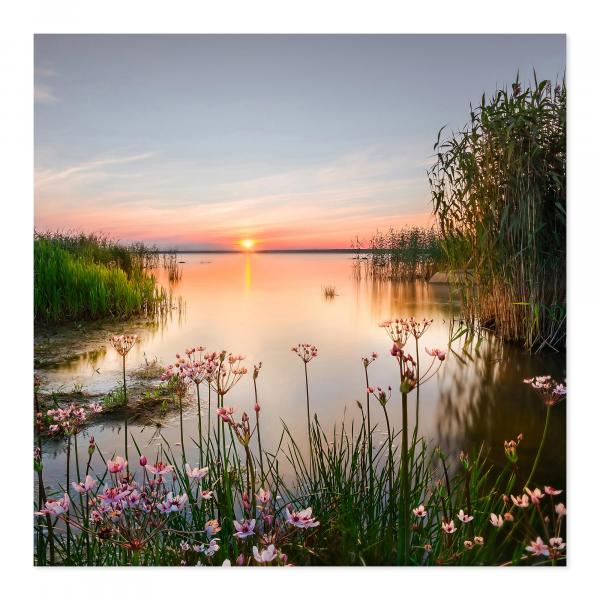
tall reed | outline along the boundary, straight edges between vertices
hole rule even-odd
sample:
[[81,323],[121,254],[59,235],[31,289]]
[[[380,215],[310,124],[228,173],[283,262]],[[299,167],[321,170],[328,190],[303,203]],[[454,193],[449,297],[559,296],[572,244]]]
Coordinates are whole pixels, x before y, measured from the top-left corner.
[[441,140],[441,129],[435,144],[436,162],[428,173],[434,210],[443,239],[443,248],[450,267],[463,275],[459,283],[466,313],[471,321],[493,329],[504,339],[522,343],[529,350],[560,349],[565,346],[566,330],[566,87],[534,79],[534,85],[523,90],[518,80],[510,90],[498,90],[489,98],[483,95],[480,104],[471,110],[469,123],[461,130]]

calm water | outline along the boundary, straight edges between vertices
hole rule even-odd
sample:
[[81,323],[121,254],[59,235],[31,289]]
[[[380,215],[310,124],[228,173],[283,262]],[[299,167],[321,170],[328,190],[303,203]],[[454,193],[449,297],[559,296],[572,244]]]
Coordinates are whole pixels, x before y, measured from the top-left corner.
[[[424,346],[446,348],[450,338],[450,318],[456,310],[449,301],[447,286],[419,283],[376,282],[356,275],[358,264],[350,254],[180,254],[182,278],[172,289],[185,300],[185,310],[174,314],[159,327],[139,332],[142,340],[127,357],[130,370],[155,357],[164,365],[174,361],[174,354],[194,345],[246,355],[249,374],[227,395],[225,403],[253,414],[252,364],[264,362],[258,382],[261,405],[261,431],[264,447],[273,449],[280,438],[282,418],[302,440],[306,426],[303,366],[289,349],[301,341],[317,345],[320,356],[309,364],[311,407],[328,431],[335,422],[361,420],[356,401],[364,402],[365,386],[361,358],[376,350],[381,356],[370,368],[370,383],[398,389],[397,365],[389,355],[390,342],[377,322],[399,316],[430,317],[435,321],[422,340]],[[421,388],[419,433],[452,454],[486,445],[494,462],[503,460],[503,441],[524,434],[520,455],[524,464],[531,461],[540,439],[545,410],[536,396],[521,382],[525,376],[549,373],[558,378],[566,376],[564,355],[535,357],[492,339],[472,340],[467,346],[463,337],[452,344],[452,351],[438,374]],[[91,393],[105,393],[119,384],[120,359],[105,340],[105,333],[92,330],[77,334],[78,357],[38,372],[44,379],[44,390],[82,386]],[[542,483],[564,486],[566,454],[565,405],[559,405],[554,411],[549,436],[539,475]],[[104,455],[123,454],[123,435],[117,423],[106,422],[87,429],[83,437],[93,434]],[[45,478],[51,485],[63,480],[65,469],[64,445],[59,441],[46,442]],[[151,457],[156,454],[160,441],[155,427],[131,426],[130,431]],[[160,433],[175,446],[179,439],[178,416],[166,418]],[[395,391],[389,406],[392,425],[399,429],[401,418],[399,397]],[[188,436],[197,436],[196,409],[190,408],[183,423]],[[332,300],[325,300],[322,287],[334,284],[338,295]],[[384,425],[380,407],[372,404],[372,413]],[[196,456],[195,447],[190,440],[186,453]],[[158,274],[162,284],[169,285],[164,273]],[[87,441],[80,442],[84,456]],[[414,418],[414,391],[411,397]],[[137,455],[132,445],[130,455]]]

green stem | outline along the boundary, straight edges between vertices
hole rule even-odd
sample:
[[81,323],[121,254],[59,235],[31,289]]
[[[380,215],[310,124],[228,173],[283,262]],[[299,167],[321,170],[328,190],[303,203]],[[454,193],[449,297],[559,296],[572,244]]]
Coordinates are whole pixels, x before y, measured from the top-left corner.
[[183,398],[181,394],[179,394],[179,409],[180,431],[180,440],[182,451],[182,457],[184,465],[187,462],[185,452],[184,442],[183,423],[183,410],[182,406]]
[[304,362],[305,378],[306,396],[307,418],[307,427],[309,444],[311,476],[314,477],[313,452],[311,430],[311,418],[310,414],[309,391],[307,369],[307,364],[308,363]]
[[387,410],[384,404],[382,402],[382,406],[385,416],[388,435],[388,468],[389,474],[388,478],[389,492],[388,504],[391,511],[392,505],[393,483],[393,474],[394,470],[393,465],[393,456],[392,439],[390,425]]
[[530,473],[525,483],[524,487],[528,487],[536,471],[545,441],[547,433],[550,418],[551,406],[552,405],[548,405],[547,408],[545,422],[542,436],[536,457]]
[[128,448],[128,401],[127,397],[126,376],[126,358],[124,354],[123,359],[123,383],[124,397],[125,415],[124,424],[125,446],[126,472],[129,478],[129,471]]
[[201,467],[203,464],[203,450],[202,427],[201,406],[199,384],[196,384],[197,392],[198,416],[198,424],[199,446],[199,466]]
[[407,408],[408,402],[406,393],[402,393],[402,419],[403,423],[402,430],[402,449],[401,464],[402,468],[403,508],[403,525],[404,547],[404,564],[408,565],[409,561],[410,547],[410,529],[409,525],[410,497],[408,466],[408,442],[407,429],[408,421]]
[[[67,536],[66,545],[66,563],[70,565],[70,549],[71,533],[69,519],[70,512],[68,507],[66,514],[66,538]],[[66,493],[69,494],[70,478],[70,465],[71,443],[71,438],[70,433],[67,438],[67,450],[66,489]]]
[[[264,475],[263,458],[261,438],[260,432],[259,415],[259,411],[255,410],[256,420],[256,425],[258,441],[259,451],[259,460],[261,472],[261,487],[264,487]],[[256,379],[254,379],[255,406],[258,406],[258,402],[257,389]]]

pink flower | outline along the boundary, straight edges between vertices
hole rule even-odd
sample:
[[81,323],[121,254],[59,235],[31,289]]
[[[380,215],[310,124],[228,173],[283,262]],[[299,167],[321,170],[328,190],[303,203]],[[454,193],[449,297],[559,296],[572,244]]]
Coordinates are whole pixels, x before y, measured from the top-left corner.
[[299,344],[296,346],[291,348],[291,351],[295,353],[300,357],[302,361],[306,363],[310,362],[313,358],[317,357],[318,353],[316,346],[309,344]]
[[413,514],[418,518],[423,518],[426,516],[427,512],[424,507],[424,505],[419,505],[418,507],[413,509]]
[[556,512],[559,518],[565,517],[567,513],[565,505],[562,503],[558,503],[555,508],[555,512]]
[[195,467],[192,469],[189,464],[185,465],[186,472],[189,478],[195,480],[199,481],[203,479],[209,472],[209,468],[207,467],[199,468],[201,467]]
[[117,456],[114,461],[108,460],[107,465],[109,472],[115,474],[124,470],[127,464],[127,462],[123,457]]
[[529,506],[529,497],[526,493],[521,496],[517,496],[511,495],[511,498],[516,507],[522,508],[525,508]]
[[169,473],[173,471],[173,466],[158,461],[155,465],[145,465],[148,472],[156,476],[162,476]]
[[561,494],[563,490],[558,490],[551,486],[545,485],[544,490],[547,494],[552,496],[559,495]]
[[160,512],[164,514],[168,514],[172,512],[178,512],[182,510],[185,506],[187,504],[188,498],[187,494],[185,494],[174,496],[172,492],[168,492],[167,496],[163,502],[157,504],[157,508]]
[[234,537],[241,539],[254,535],[255,519],[253,519],[250,521],[245,520],[241,523],[234,520],[233,524],[236,530]]
[[98,403],[90,403],[89,406],[90,411],[91,411],[94,413],[98,414],[102,412],[102,406]]
[[549,550],[548,546],[544,544],[543,540],[538,536],[535,541],[531,541],[529,546],[526,547],[526,550],[531,553],[535,556],[549,556]]
[[441,526],[443,531],[448,534],[451,534],[457,531],[453,520],[449,520],[451,521],[447,523],[443,521]]
[[437,357],[440,361],[440,362],[444,361],[446,357],[446,353],[443,351],[439,349],[435,349],[429,350],[426,346],[425,349],[426,353],[433,357]]
[[464,523],[467,523],[473,520],[475,518],[472,516],[470,516],[464,513],[463,509],[460,509],[460,510],[457,516],[458,516],[459,520]]
[[267,563],[272,561],[276,557],[277,553],[275,546],[272,544],[265,549],[259,552],[257,547],[253,545],[253,555],[255,559],[258,563]]
[[36,515],[43,516],[49,515],[54,516],[58,516],[65,513],[69,510],[70,502],[69,496],[66,492],[62,499],[56,500],[50,500],[46,501],[43,509],[35,513]]
[[257,495],[256,496],[257,499],[260,504],[265,505],[269,502],[271,498],[271,494],[270,491],[262,489],[261,487]]
[[539,488],[535,488],[532,492],[529,488],[525,488],[525,490],[528,494],[530,497],[532,503],[535,504],[539,504],[541,499],[546,495],[544,494],[543,494]]
[[226,423],[233,423],[231,416],[234,412],[234,408],[230,407],[224,407],[216,409],[216,413],[218,417],[219,417]]
[[213,536],[221,530],[221,528],[218,520],[214,519],[210,520],[205,523],[205,531],[208,536],[211,537]]
[[498,529],[502,527],[504,522],[502,516],[491,513],[490,518],[490,522],[493,526],[498,528]]
[[474,539],[475,544],[479,545],[483,545],[484,543],[484,538],[480,536],[475,536]]
[[213,498],[214,498],[214,491],[206,490],[202,490],[201,489],[200,494],[201,499],[205,500],[209,500]]
[[550,538],[549,543],[550,547],[554,550],[558,551],[563,549],[566,547],[566,543],[564,543],[562,538],[560,537],[552,537],[554,538]]
[[299,528],[310,528],[320,526],[320,523],[314,520],[316,519],[310,515],[312,515],[312,508],[310,507],[300,511],[296,512],[294,511],[290,512],[289,508],[286,506],[286,519],[287,523]]
[[85,493],[93,489],[97,482],[97,481],[93,479],[90,475],[87,475],[84,482],[72,482],[72,486],[74,490],[80,493]]

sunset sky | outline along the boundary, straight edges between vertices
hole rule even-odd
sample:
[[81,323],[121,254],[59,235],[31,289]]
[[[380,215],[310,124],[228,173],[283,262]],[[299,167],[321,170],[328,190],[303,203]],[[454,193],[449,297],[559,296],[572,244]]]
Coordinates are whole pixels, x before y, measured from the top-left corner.
[[433,145],[440,127],[459,128],[468,120],[469,102],[478,103],[482,94],[513,81],[517,70],[526,83],[536,69],[539,78],[562,78],[565,67],[565,36],[121,36],[37,35],[35,41],[35,227],[39,230],[69,229],[106,232],[123,241],[143,241],[160,247],[198,249],[236,249],[242,239],[254,239],[258,249],[345,248],[356,235],[365,240],[378,229],[431,223],[429,191],[425,169],[432,164]]

